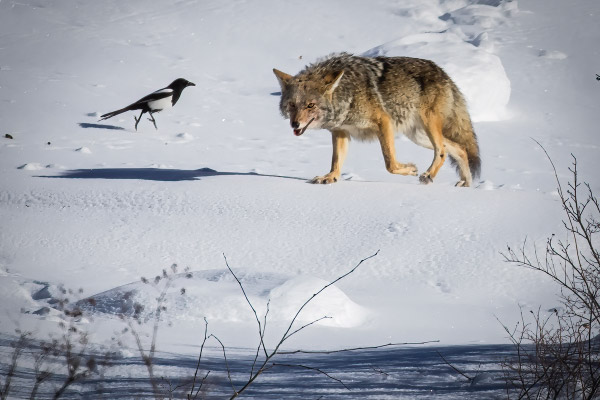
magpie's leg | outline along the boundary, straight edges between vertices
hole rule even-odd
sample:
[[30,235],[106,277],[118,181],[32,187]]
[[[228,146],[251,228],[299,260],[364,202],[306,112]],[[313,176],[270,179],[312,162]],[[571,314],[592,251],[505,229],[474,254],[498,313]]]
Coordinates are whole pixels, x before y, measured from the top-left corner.
[[158,129],[156,123],[156,122],[151,111],[149,111],[149,114],[151,118],[148,119],[152,122],[153,122],[154,125],[156,130]]
[[134,115],[134,119],[136,123],[135,124],[135,129],[137,132],[137,127],[142,116],[144,112],[144,110],[142,110],[138,118],[137,119]]

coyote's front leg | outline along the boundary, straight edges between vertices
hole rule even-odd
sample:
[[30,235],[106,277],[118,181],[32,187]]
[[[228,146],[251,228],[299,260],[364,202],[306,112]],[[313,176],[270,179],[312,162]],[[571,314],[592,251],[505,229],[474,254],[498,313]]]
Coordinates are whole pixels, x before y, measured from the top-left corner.
[[346,157],[348,146],[349,136],[345,131],[339,130],[331,131],[332,135],[332,142],[333,148],[331,172],[323,176],[318,176],[309,181],[310,183],[321,184],[328,184],[337,182],[340,178],[342,165]]
[[396,157],[394,137],[394,132],[390,117],[386,114],[381,114],[379,124],[378,137],[387,171],[393,174],[408,175],[417,176],[417,167],[412,163],[405,164],[397,162]]

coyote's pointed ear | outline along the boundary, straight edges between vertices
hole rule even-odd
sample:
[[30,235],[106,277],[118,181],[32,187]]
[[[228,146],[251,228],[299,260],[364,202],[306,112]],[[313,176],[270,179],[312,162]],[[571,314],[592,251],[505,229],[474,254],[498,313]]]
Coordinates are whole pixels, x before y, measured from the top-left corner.
[[344,74],[343,70],[336,75],[331,75],[326,81],[326,87],[325,94],[329,96],[331,96],[336,88],[337,88]]
[[286,89],[293,77],[292,76],[274,68],[273,71],[277,78],[281,87],[282,91],[286,90]]

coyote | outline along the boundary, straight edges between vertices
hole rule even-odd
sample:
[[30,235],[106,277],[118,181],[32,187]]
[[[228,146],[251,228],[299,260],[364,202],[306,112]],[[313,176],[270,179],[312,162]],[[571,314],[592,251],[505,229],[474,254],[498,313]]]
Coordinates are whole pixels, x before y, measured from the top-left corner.
[[460,178],[456,186],[471,186],[473,177],[478,176],[480,168],[479,148],[464,98],[457,87],[445,72],[432,61],[406,57],[361,57],[342,53],[332,55],[307,67],[295,76],[273,69],[281,87],[280,111],[285,118],[289,118],[294,135],[301,136],[307,128],[328,130],[332,133],[333,150],[331,170],[327,175],[314,177],[310,182],[327,184],[339,181],[350,138],[361,140],[379,140],[386,168],[390,173],[417,176],[417,167],[411,163],[403,164],[396,161],[394,139],[396,132],[402,132],[416,144],[434,150],[434,158],[429,168],[419,178],[421,183],[431,183],[448,155],[455,165]]

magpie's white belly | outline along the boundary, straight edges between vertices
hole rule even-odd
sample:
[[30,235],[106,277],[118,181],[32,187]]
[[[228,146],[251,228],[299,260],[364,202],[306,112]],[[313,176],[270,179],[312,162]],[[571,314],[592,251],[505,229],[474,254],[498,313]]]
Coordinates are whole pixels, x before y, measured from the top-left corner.
[[164,98],[148,102],[148,107],[149,107],[151,111],[167,109],[172,107],[172,96],[169,96]]

